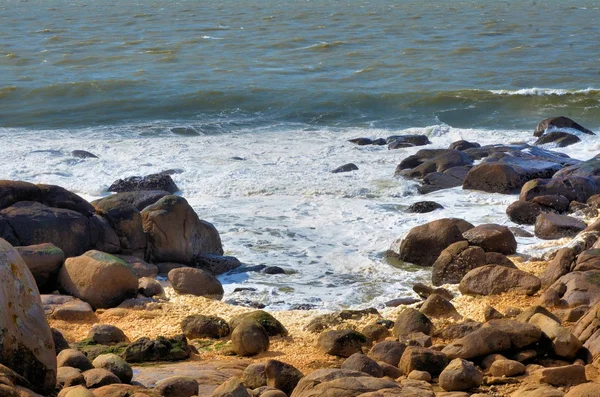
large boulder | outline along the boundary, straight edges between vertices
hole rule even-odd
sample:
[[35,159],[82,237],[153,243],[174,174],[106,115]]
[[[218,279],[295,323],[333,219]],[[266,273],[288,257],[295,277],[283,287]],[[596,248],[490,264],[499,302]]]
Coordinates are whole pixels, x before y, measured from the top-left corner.
[[398,366],[404,374],[408,374],[414,370],[425,371],[429,373],[433,376],[436,376],[441,373],[448,363],[448,359],[444,353],[434,350],[422,347],[414,346],[410,346],[405,349]]
[[96,214],[89,218],[90,238],[90,249],[94,249],[113,254],[121,252],[121,243],[119,237],[108,221],[100,215]]
[[434,221],[412,228],[405,238],[396,240],[392,245],[391,250],[399,255],[400,260],[422,266],[431,266],[435,261],[443,250],[452,244],[456,242],[465,240],[463,233],[475,226],[461,219],[449,218],[446,218]]
[[487,264],[486,255],[482,248],[475,246],[469,246],[468,241],[460,241],[452,244],[442,251],[439,256],[433,264],[432,269],[432,284],[436,286],[447,284],[458,284],[463,277],[472,269],[483,266]]
[[463,294],[472,295],[495,295],[510,291],[526,295],[532,295],[541,288],[541,283],[540,279],[533,275],[518,269],[514,269],[503,266],[493,265],[487,265],[469,271],[463,278],[459,285],[459,289]]
[[538,216],[541,212],[541,207],[539,204],[521,200],[518,200],[509,205],[506,210],[506,213],[511,221],[520,224],[524,224],[531,225],[535,224],[536,220]]
[[178,186],[175,184],[170,175],[163,173],[158,173],[156,174],[152,174],[145,176],[134,176],[123,179],[120,179],[114,182],[107,190],[113,192],[121,193],[123,192],[146,191],[167,191],[172,194],[180,190]]
[[119,195],[112,195],[96,201],[92,203],[96,209],[97,213],[107,220],[116,233],[119,239],[121,249],[121,253],[134,255],[143,258],[145,254],[147,240],[142,225],[142,220],[140,211],[126,200],[122,199]]
[[468,173],[463,183],[463,189],[476,190],[492,193],[503,193],[507,194],[512,193],[521,188],[524,182],[521,174],[512,166],[508,164],[490,163],[482,163],[472,168]]
[[568,166],[562,169],[555,174],[553,178],[559,179],[575,177],[580,177],[594,179],[594,177],[600,176],[600,158],[596,157],[580,163]]
[[401,162],[396,169],[396,174],[400,174],[410,178],[423,178],[427,175],[433,172],[443,172],[453,167],[466,166],[471,165],[473,161],[472,157],[462,151],[445,149],[422,149],[414,155],[408,157]]
[[560,278],[546,290],[539,300],[547,306],[572,307],[576,307],[584,305],[591,306],[600,302],[600,270],[590,270],[585,272],[576,271],[566,274]]
[[509,336],[512,349],[519,350],[539,342],[542,337],[542,332],[539,327],[528,323],[509,319],[493,319],[484,324],[482,328],[493,328],[501,331]]
[[276,360],[268,360],[265,365],[265,370],[267,386],[281,390],[287,395],[291,394],[301,379],[304,375],[292,365]]
[[0,210],[9,207],[18,202],[23,201],[39,201],[41,197],[41,192],[38,186],[28,182],[5,180],[0,180]]
[[288,330],[276,318],[266,311],[259,310],[249,312],[240,314],[232,318],[229,323],[232,332],[238,325],[244,321],[249,320],[256,322],[266,329],[268,336],[288,336]]
[[57,274],[65,259],[65,254],[61,249],[50,243],[45,243],[31,246],[15,247],[17,251],[24,260],[36,281],[38,288],[43,292],[53,292],[56,288],[55,282]]
[[421,332],[427,335],[432,335],[434,328],[433,324],[429,318],[424,314],[417,310],[412,308],[407,308],[400,312],[395,322],[393,332],[394,336],[399,337],[417,332]]
[[594,135],[592,131],[582,126],[576,122],[569,118],[564,116],[559,116],[555,117],[550,117],[541,121],[536,127],[533,134],[536,137],[541,137],[550,130],[553,131],[564,131],[575,130],[581,132],[585,134],[589,134]]
[[557,147],[565,147],[577,143],[581,141],[581,139],[575,135],[560,131],[552,131],[552,132],[545,134],[535,141],[533,145],[539,145],[552,144]]
[[234,351],[240,356],[252,356],[267,351],[270,344],[268,335],[265,329],[258,323],[250,320],[246,320],[241,323],[235,328],[231,334],[231,340]]
[[43,309],[38,289],[31,273],[17,251],[8,243],[0,238],[0,363],[10,368],[28,380],[35,391],[46,395],[52,392],[56,384],[57,366],[53,337]]
[[40,191],[41,198],[40,202],[50,207],[71,210],[79,213],[87,217],[92,216],[95,212],[94,207],[87,201],[81,197],[59,186],[54,185],[38,184],[37,186]]
[[168,274],[168,279],[177,293],[182,294],[189,294],[197,296],[203,296],[212,299],[220,300],[223,297],[224,291],[221,283],[215,276],[208,272],[200,269],[185,267],[187,268],[179,268],[171,270]]
[[542,239],[556,239],[566,237],[572,237],[583,230],[587,227],[586,223],[575,218],[569,216],[550,213],[542,213],[536,218],[535,229],[535,236]]
[[520,200],[531,201],[537,197],[544,196],[563,196],[570,202],[574,200],[581,202],[586,202],[592,196],[599,192],[599,188],[596,182],[589,177],[573,176],[545,179],[533,179],[524,184],[520,193]]
[[465,359],[470,359],[504,351],[510,349],[512,345],[510,336],[505,332],[494,327],[484,327],[472,332],[465,336],[456,340],[442,349],[442,352],[450,359],[460,358]]
[[552,351],[558,356],[573,359],[576,355],[583,344],[567,329],[563,327],[557,322],[541,313],[537,313],[530,318],[529,323],[538,327],[539,327],[546,337],[552,341]]
[[485,252],[496,252],[508,255],[512,255],[516,253],[517,243],[513,234],[507,227],[495,224],[483,224],[470,229],[463,233],[463,237],[469,242],[469,244],[481,247]]
[[319,337],[317,341],[317,345],[320,350],[327,354],[342,357],[350,357],[351,355],[362,351],[362,347],[368,345],[368,339],[363,335],[355,331],[347,329],[348,330],[331,330],[323,332]]
[[383,362],[387,364],[392,365],[397,367],[407,345],[394,340],[385,340],[375,344],[371,349],[368,354],[369,357],[379,362]]
[[40,203],[31,201],[21,201],[1,211],[0,214],[10,226],[18,238],[19,245],[24,246],[46,243],[51,243],[63,250],[67,257],[79,255],[86,251],[90,244],[89,219],[78,212],[66,209],[52,208]]
[[447,391],[459,391],[466,390],[480,386],[483,379],[482,373],[477,369],[473,363],[460,358],[456,358],[450,362],[446,368],[442,371],[439,377],[439,383],[442,388]]
[[182,320],[181,325],[182,332],[185,334],[188,339],[207,338],[212,338],[216,339],[224,337],[230,334],[230,327],[224,319],[216,316],[210,316],[198,314],[194,314],[186,317]]
[[125,300],[137,296],[138,280],[128,264],[115,256],[95,250],[91,250],[80,256],[67,259],[60,271],[58,277],[58,283],[61,290],[88,303],[94,308],[106,308],[115,307]]
[[347,358],[341,366],[341,369],[343,369],[363,372],[372,376],[380,378],[384,376],[383,370],[379,364],[374,360],[366,356],[360,352],[357,352]]
[[328,368],[314,371],[301,379],[294,390],[290,397],[357,397],[370,392],[377,392],[382,393],[388,389],[396,390],[400,391],[400,387],[395,381],[372,377],[362,372],[339,369]]
[[137,340],[129,345],[124,352],[122,356],[129,363],[136,363],[162,361],[177,361],[189,358],[190,354],[186,339],[184,335],[179,335],[169,339],[163,337],[159,337],[155,340],[144,337]]
[[[137,209],[141,211],[147,206],[155,203],[163,197],[171,194],[170,192],[162,190],[139,190],[129,192],[117,193],[109,196],[116,200],[133,205]],[[94,204],[102,199],[91,202]]]
[[176,262],[190,265],[194,263],[194,258],[203,253],[222,255],[223,251],[219,234],[212,224],[201,220],[184,198],[177,196],[165,196],[155,203],[145,208],[141,213],[144,231],[148,238],[147,257],[150,262]]
[[550,262],[540,277],[543,286],[547,287],[551,285],[564,275],[570,272],[577,255],[574,249],[569,247],[565,247],[558,250],[554,258]]

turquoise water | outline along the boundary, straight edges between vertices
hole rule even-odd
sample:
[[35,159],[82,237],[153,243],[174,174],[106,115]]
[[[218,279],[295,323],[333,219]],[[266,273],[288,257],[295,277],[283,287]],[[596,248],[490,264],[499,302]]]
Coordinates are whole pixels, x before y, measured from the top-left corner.
[[443,2],[360,0],[342,1],[250,0],[210,1],[115,1],[7,0],[0,7],[0,127],[56,128],[158,120],[202,121],[201,132],[231,131],[242,127],[292,122],[320,125],[402,128],[444,123],[454,127],[527,128],[549,114],[560,112],[594,128],[600,126],[598,56],[600,52],[599,3],[586,1],[447,1]]

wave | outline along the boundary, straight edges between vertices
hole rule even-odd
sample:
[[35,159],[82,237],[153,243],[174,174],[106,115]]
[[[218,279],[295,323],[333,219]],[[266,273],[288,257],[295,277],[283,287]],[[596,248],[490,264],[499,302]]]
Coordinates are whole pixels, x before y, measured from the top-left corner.
[[585,89],[575,90],[562,89],[544,88],[540,88],[534,87],[532,88],[528,88],[516,90],[490,90],[489,92],[499,95],[506,95],[529,96],[544,96],[551,95],[555,96],[574,95],[580,95],[584,96],[589,95],[596,95],[600,94],[600,89],[592,88],[590,87]]

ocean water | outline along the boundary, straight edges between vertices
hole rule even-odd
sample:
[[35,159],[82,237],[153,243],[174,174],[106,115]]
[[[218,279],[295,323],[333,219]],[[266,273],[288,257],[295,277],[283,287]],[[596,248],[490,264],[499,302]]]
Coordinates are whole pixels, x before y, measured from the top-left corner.
[[[477,193],[456,188],[424,195],[416,194],[416,182],[393,176],[397,163],[420,148],[393,150],[377,146],[354,146],[347,139],[419,133],[427,135],[436,149],[462,138],[482,144],[535,141],[531,133],[541,119],[556,115],[569,116],[592,130],[600,131],[599,38],[600,3],[587,1],[454,1],[444,2],[232,0],[228,2],[7,0],[0,4],[0,138],[0,178],[59,184],[89,199],[107,195],[106,189],[115,179],[176,168],[183,170],[173,178],[201,217],[213,223],[220,231],[226,252],[249,264],[277,265],[287,270],[285,275],[244,274],[222,277],[227,299],[245,299],[277,309],[305,303],[321,308],[378,306],[391,299],[409,294],[412,282],[429,280],[429,270],[407,266],[395,267],[384,260],[383,251],[412,227],[440,217],[460,217],[476,224],[494,222],[512,226],[503,211],[515,196]],[[582,136],[582,142],[560,150],[580,160],[595,156],[600,148],[595,136]],[[421,199],[439,201],[446,209],[428,214],[407,214],[405,208]],[[548,244],[532,238],[519,240],[519,252],[536,254]],[[358,164],[359,171],[334,175],[328,171],[348,162]],[[98,154],[99,159],[75,159],[68,154],[78,148]],[[257,288],[256,292],[232,293],[239,286]]]

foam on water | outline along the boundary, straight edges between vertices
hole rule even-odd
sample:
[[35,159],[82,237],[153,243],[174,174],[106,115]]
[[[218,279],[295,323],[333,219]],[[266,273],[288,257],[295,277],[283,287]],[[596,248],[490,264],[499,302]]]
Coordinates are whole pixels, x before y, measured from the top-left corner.
[[[1,158],[11,159],[0,164],[0,178],[61,185],[89,199],[107,195],[106,188],[117,178],[147,174],[173,168],[185,170],[172,176],[200,217],[213,223],[220,232],[226,252],[251,265],[270,265],[284,267],[286,275],[251,273],[222,276],[227,299],[248,299],[262,303],[273,309],[310,304],[327,309],[381,305],[386,301],[409,294],[412,282],[429,280],[430,270],[405,266],[398,269],[384,261],[383,254],[395,239],[404,235],[411,227],[444,217],[459,217],[476,224],[492,222],[513,226],[506,218],[505,209],[515,196],[479,193],[455,188],[419,196],[414,182],[393,176],[396,164],[420,148],[389,150],[384,146],[355,146],[346,140],[358,137],[376,138],[399,134],[424,133],[434,143],[426,148],[444,148],[459,138],[486,144],[535,140],[530,131],[461,129],[440,125],[396,131],[362,128],[309,128],[300,124],[283,124],[279,126],[244,128],[232,133],[182,137],[168,132],[170,128],[189,125],[158,122],[76,130],[31,131],[5,128],[0,133],[11,137],[0,149]],[[583,142],[561,150],[574,157],[585,159],[593,157],[600,147],[593,137],[581,136]],[[427,214],[408,214],[404,211],[412,202],[434,199],[446,209]],[[535,239],[519,239],[520,252],[537,253],[544,242]],[[68,154],[74,149],[84,149],[98,155],[99,159],[75,159]],[[350,162],[356,163],[360,170],[351,173],[331,174],[330,170]],[[240,286],[257,288],[256,292],[232,293]]]

